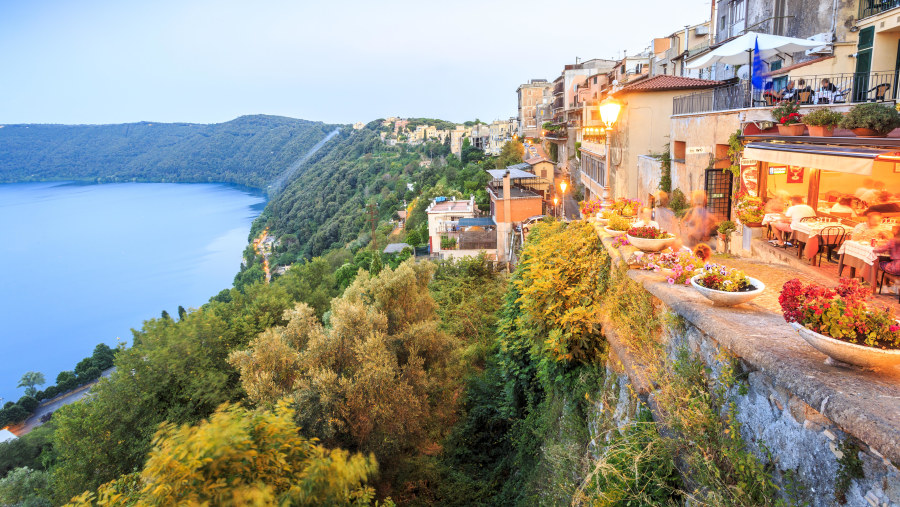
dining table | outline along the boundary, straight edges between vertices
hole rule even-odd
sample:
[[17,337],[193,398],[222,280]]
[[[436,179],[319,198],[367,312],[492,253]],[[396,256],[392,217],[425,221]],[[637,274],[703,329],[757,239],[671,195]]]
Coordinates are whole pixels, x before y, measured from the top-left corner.
[[[845,237],[848,237],[853,228],[836,221],[832,221],[825,219],[823,220],[801,222],[790,226],[794,232],[795,240],[805,245],[800,252],[801,256],[812,261],[819,252],[820,246],[822,242],[822,231],[827,227],[839,227],[844,231]],[[824,238],[827,243],[840,234],[835,231],[830,229],[828,237]]]
[[838,277],[842,275],[844,267],[850,267],[850,278],[856,277],[858,269],[863,279],[870,283],[874,295],[877,285],[877,276],[879,268],[879,255],[877,254],[871,240],[866,240],[860,241],[848,239],[844,241],[839,250]]

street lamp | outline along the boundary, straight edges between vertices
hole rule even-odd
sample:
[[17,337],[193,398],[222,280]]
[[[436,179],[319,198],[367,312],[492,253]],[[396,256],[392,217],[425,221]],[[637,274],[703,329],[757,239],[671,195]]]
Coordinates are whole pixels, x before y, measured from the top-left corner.
[[[616,122],[622,106],[619,102],[611,98],[606,98],[598,107],[601,119],[601,121],[605,124],[607,131],[611,131]],[[611,150],[610,132],[606,132],[606,172],[604,184],[604,205],[609,206],[612,202],[612,196],[610,184],[611,180],[610,148]]]
[[565,192],[567,187],[567,183],[564,179],[560,184],[560,188],[562,193],[562,217],[564,218],[566,217],[565,212]]
[[558,218],[559,213],[558,212],[558,197],[554,196],[553,200],[554,206],[554,213]]

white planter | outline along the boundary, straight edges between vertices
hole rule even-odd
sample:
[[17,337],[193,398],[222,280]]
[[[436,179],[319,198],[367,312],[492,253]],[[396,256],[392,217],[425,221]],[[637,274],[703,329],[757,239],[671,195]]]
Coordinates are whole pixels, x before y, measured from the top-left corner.
[[749,276],[750,284],[757,288],[751,291],[741,292],[729,292],[710,289],[699,285],[696,280],[703,275],[702,273],[691,277],[691,285],[702,295],[713,302],[714,305],[721,306],[732,306],[749,302],[764,291],[765,285],[760,281]]
[[632,246],[646,252],[656,252],[662,250],[670,245],[675,241],[675,237],[671,237],[662,239],[655,239],[639,238],[627,235],[627,239]]
[[606,226],[609,220],[605,218],[600,217],[596,217],[595,219],[596,223],[598,223],[604,226]]
[[885,350],[863,345],[855,344],[832,338],[813,331],[795,322],[791,324],[798,332],[801,337],[815,349],[835,360],[845,363],[868,368],[888,368],[900,365],[900,350]]
[[608,234],[612,235],[613,236],[618,236],[625,235],[627,231],[617,231],[607,228],[609,227],[604,227],[604,231]]

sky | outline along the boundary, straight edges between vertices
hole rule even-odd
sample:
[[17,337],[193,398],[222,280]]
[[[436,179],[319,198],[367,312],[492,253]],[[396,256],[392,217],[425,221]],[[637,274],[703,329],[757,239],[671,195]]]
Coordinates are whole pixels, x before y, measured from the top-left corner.
[[645,50],[654,37],[663,37],[709,18],[710,0],[576,1],[314,0],[273,1],[263,0],[157,0],[142,2],[128,0],[28,1],[0,0],[0,123],[98,124],[142,121],[216,123],[247,114],[271,114],[336,123],[349,123],[391,116],[439,118],[457,122],[478,118],[488,121],[516,116],[516,86],[532,78],[554,79],[574,59],[615,58]]

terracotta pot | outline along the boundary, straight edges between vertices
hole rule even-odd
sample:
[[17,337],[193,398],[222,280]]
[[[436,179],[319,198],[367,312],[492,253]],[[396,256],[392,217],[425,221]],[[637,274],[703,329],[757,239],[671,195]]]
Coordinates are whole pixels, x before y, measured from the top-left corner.
[[791,125],[778,125],[779,134],[783,136],[803,136],[807,125],[801,124],[793,124]]
[[832,137],[834,130],[834,126],[821,126],[807,125],[808,130],[810,136],[821,137]]
[[850,130],[858,137],[886,137],[888,134],[881,134],[875,130],[864,128],[855,128]]
[[754,228],[758,227],[762,227],[762,223],[760,222],[745,222],[742,224],[748,227]]

